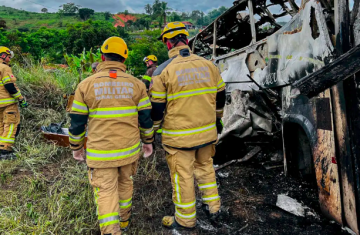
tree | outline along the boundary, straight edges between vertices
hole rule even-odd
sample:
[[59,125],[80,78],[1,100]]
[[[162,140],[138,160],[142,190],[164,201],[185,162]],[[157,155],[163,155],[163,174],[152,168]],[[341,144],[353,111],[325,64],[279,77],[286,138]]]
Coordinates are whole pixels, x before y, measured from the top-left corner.
[[41,11],[43,13],[48,13],[48,9],[46,8],[42,8]]
[[94,16],[95,11],[92,9],[86,8],[83,8],[79,9],[79,14],[81,19],[85,21],[85,20],[89,19],[93,14]]
[[67,3],[60,6],[60,7],[64,8],[62,9],[63,11],[63,13],[68,14],[74,14],[78,12],[80,6],[79,5],[75,5],[75,3],[70,3],[72,2],[68,3]]
[[125,16],[129,15],[129,11],[127,10],[125,10],[124,13]]
[[112,14],[108,11],[104,13],[105,19],[105,20],[109,20],[111,18]]
[[152,15],[153,11],[153,9],[151,5],[150,4],[146,4],[148,5],[145,5],[145,11],[148,15]]
[[7,28],[6,23],[6,21],[2,19],[0,19],[0,30],[3,30]]

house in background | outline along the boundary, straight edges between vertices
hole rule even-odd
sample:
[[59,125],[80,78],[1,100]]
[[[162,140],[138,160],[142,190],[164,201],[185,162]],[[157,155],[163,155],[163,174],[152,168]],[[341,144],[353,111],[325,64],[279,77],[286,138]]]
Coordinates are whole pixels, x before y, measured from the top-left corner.
[[194,29],[195,29],[195,27],[192,23],[187,21],[185,21],[181,22],[185,25],[187,30]]

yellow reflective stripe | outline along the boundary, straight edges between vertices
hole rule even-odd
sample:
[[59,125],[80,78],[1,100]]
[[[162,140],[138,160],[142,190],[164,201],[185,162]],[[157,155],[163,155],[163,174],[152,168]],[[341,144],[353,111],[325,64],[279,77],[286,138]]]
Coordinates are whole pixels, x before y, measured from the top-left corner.
[[208,202],[220,200],[220,196],[217,194],[212,194],[214,195],[203,196],[202,198],[203,202]]
[[128,107],[120,107],[106,108],[102,108],[92,109],[91,108],[89,117],[98,118],[104,118],[123,117],[136,115],[138,114],[136,106],[130,106]]
[[192,201],[194,202],[186,203],[178,203],[174,202],[175,206],[182,209],[188,209],[194,207],[195,207],[196,203],[196,200]]
[[138,110],[143,108],[151,106],[151,103],[148,97],[145,98],[141,100],[140,101],[138,105]]
[[176,213],[175,214],[181,218],[186,219],[192,219],[196,217],[196,211],[190,214],[182,214],[177,210],[179,209],[175,208],[176,209]]
[[70,141],[75,142],[80,142],[84,140],[85,138],[85,136],[79,139],[74,139],[70,137],[69,138]]
[[179,181],[179,177],[178,173],[175,173],[174,177],[175,185],[175,189],[178,202],[181,203],[181,195]]
[[143,78],[144,79],[150,82],[151,82],[152,78],[150,76],[144,75]]
[[217,183],[215,182],[211,182],[213,183],[201,184],[198,185],[200,190],[206,190],[208,189],[217,188]]
[[0,86],[4,86],[3,82],[1,80],[0,82]]
[[19,98],[21,96],[21,92],[19,91],[11,96],[15,97],[13,98]]
[[124,209],[128,208],[132,206],[132,198],[125,200],[121,200],[119,201],[120,205],[120,208]]
[[72,106],[72,111],[78,111],[76,112],[87,113],[85,114],[89,113],[88,108],[86,105],[86,104],[79,102],[75,100],[74,99]]
[[216,123],[214,123],[204,126],[192,129],[178,130],[171,130],[163,129],[162,133],[165,135],[174,136],[179,136],[192,135],[201,133],[212,130],[216,128]]
[[217,93],[217,87],[206,87],[208,88],[203,88],[191,90],[184,91],[172,94],[168,94],[168,96],[167,96],[169,101],[171,100],[175,100],[175,99],[188,97],[200,95],[205,94]]
[[107,226],[112,224],[119,223],[120,218],[118,212],[114,212],[116,213],[111,213],[104,215],[98,217],[99,223],[101,228],[102,227]]
[[11,98],[7,99],[0,99],[0,104],[4,104],[17,103],[17,101],[15,99]]
[[217,85],[218,90],[219,89],[225,86],[225,84],[223,80],[221,79]]
[[13,138],[7,138],[9,139],[1,137],[0,138],[0,142],[7,143],[14,143],[15,141],[15,139]]
[[146,136],[150,136],[154,134],[154,131],[153,127],[149,129],[146,129],[139,127],[141,134],[141,135]]
[[11,80],[9,76],[5,76],[7,77],[2,78],[3,83],[7,83],[6,82]]
[[99,214],[99,208],[98,203],[99,195],[98,197],[99,188],[95,187],[94,190],[95,198],[95,202],[97,209],[97,214]]
[[124,149],[107,151],[88,149],[87,150],[87,159],[95,161],[107,161],[118,160],[130,157],[135,155],[140,152],[140,142],[138,142],[138,143],[131,147]]
[[151,94],[153,98],[166,98],[167,96],[166,92],[158,92],[152,91]]
[[11,138],[12,133],[13,135],[14,124],[11,124],[10,127],[9,132],[7,136],[8,139]]
[[163,130],[162,129],[158,129],[156,132],[159,134],[162,134]]

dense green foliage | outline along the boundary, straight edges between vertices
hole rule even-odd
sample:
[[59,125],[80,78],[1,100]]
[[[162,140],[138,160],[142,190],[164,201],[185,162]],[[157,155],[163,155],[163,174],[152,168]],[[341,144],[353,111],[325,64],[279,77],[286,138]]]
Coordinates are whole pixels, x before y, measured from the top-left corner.
[[[144,74],[146,69],[142,61],[145,56],[152,54],[156,55],[159,59],[159,63],[164,62],[167,58],[167,48],[161,43],[155,39],[161,34],[160,27],[164,22],[175,21],[190,21],[199,26],[203,26],[209,23],[225,11],[225,7],[213,10],[207,14],[196,10],[190,13],[180,13],[172,11],[167,2],[155,0],[153,4],[147,4],[145,7],[146,14],[134,14],[136,20],[129,20],[125,22],[125,27],[119,27],[115,28],[111,22],[115,20],[109,12],[101,13],[95,13],[92,9],[84,8],[73,3],[64,4],[60,6],[60,10],[56,13],[48,13],[47,9],[42,9],[42,13],[36,13],[0,6],[0,45],[5,45],[13,49],[18,56],[16,59],[21,62],[20,56],[30,57],[37,61],[44,63],[61,64],[69,63],[69,58],[80,58],[84,52],[89,53],[90,50],[97,51],[106,38],[113,36],[120,36],[127,42],[130,51],[128,60],[126,62],[129,71],[136,76],[140,76]],[[191,37],[196,35],[199,30],[189,30]],[[84,22],[80,19],[90,19]],[[130,15],[127,11],[123,15]],[[66,61],[63,54],[67,54]]]

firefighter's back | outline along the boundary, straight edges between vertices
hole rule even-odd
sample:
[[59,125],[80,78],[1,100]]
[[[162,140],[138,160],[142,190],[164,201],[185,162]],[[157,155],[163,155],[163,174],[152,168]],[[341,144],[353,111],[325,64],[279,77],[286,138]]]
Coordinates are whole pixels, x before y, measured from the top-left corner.
[[[163,124],[163,143],[170,146],[182,148],[189,148],[202,145],[217,140],[216,121],[216,96],[218,89],[218,83],[221,79],[216,67],[210,62],[196,55],[191,54],[187,47],[183,49],[181,48],[178,56],[169,60],[162,65],[155,71],[154,76],[159,76],[166,90],[167,103],[166,112]],[[161,96],[165,94],[158,94],[155,90],[152,95],[156,98],[157,94]]]
[[[73,106],[78,112],[88,112],[89,117],[88,128],[87,157],[87,162],[90,167],[100,168],[104,167],[125,165],[134,161],[140,150],[140,136],[138,120],[138,107],[141,106],[141,97],[146,95],[145,85],[135,78],[122,71],[121,68],[115,69],[114,62],[105,62],[98,66],[98,73],[88,78],[78,85],[83,97],[76,97]],[[83,98],[83,102],[78,100]]]

